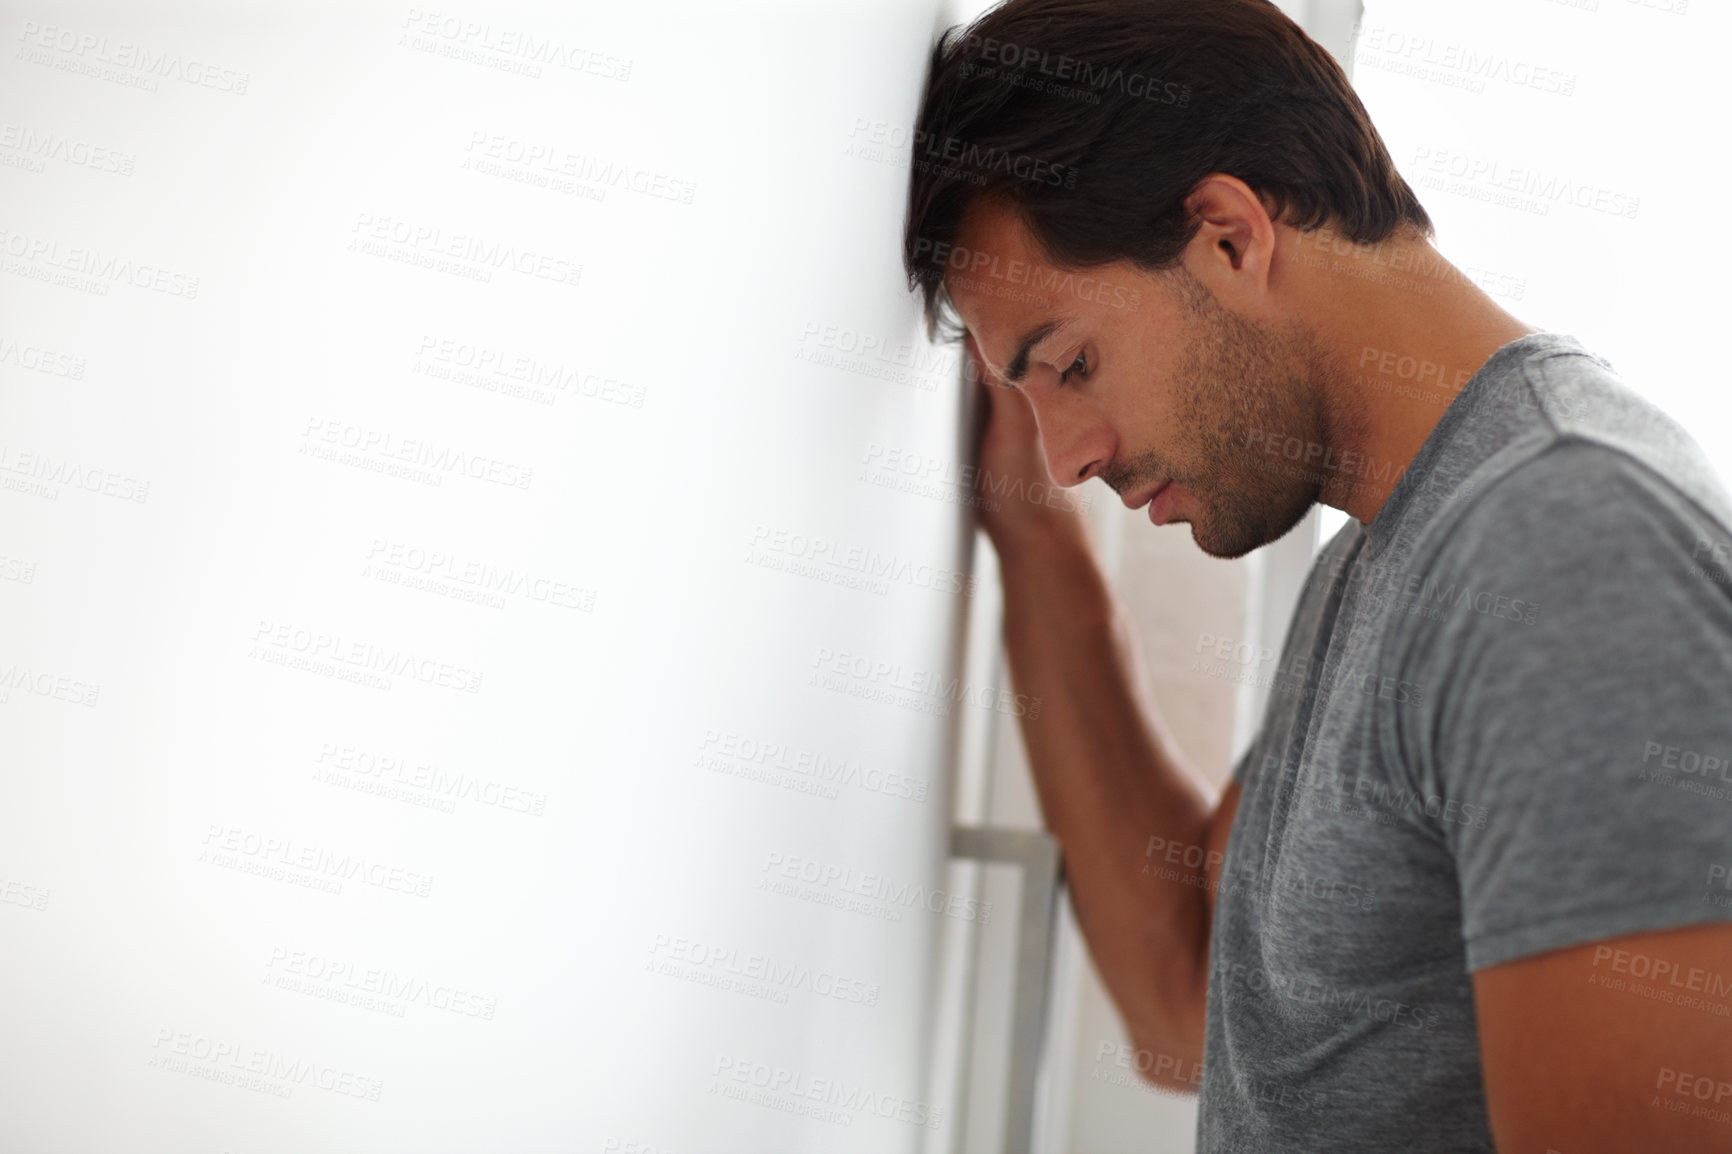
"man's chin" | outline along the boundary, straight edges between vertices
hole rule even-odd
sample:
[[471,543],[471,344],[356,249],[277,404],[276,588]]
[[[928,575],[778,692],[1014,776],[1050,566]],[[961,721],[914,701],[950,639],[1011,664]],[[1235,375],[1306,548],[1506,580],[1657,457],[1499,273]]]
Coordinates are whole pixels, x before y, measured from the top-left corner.
[[1223,560],[1233,560],[1244,556],[1263,546],[1279,540],[1304,518],[1311,505],[1306,502],[1295,514],[1282,516],[1273,524],[1244,521],[1228,526],[1216,524],[1206,516],[1201,520],[1192,522],[1185,518],[1174,518],[1190,524],[1193,540],[1199,549],[1210,557]]
[[1232,560],[1246,555],[1267,542],[1260,540],[1253,540],[1247,544],[1245,538],[1220,539],[1204,530],[1197,523],[1191,523],[1193,540],[1200,550],[1212,558],[1223,560]]

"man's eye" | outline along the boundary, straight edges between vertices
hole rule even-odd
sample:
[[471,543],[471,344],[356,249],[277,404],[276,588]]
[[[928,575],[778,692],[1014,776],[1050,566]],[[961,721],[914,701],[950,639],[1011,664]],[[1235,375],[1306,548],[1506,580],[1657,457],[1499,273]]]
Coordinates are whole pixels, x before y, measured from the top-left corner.
[[1083,376],[1087,376],[1088,369],[1083,352],[1080,350],[1074,362],[1060,376],[1061,385],[1067,381],[1071,373],[1078,372]]

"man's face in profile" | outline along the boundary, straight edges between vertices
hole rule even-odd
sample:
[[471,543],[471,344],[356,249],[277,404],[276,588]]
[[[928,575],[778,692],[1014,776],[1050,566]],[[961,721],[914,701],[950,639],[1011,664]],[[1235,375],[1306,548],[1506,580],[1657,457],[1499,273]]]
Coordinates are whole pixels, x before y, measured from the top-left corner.
[[1195,243],[1178,268],[1154,275],[1125,260],[1086,270],[1060,270],[1048,262],[1013,210],[1001,201],[978,199],[965,215],[945,271],[945,287],[984,361],[989,381],[1018,389],[1033,407],[1052,482],[1066,488],[1097,474],[1133,508],[1143,505],[1159,485],[1172,482],[1157,504],[1164,522],[1186,521],[1199,548],[1217,558],[1236,558],[1287,533],[1318,498],[1318,481],[1275,471],[1284,462],[1262,451],[1272,438],[1318,439],[1316,390],[1325,370],[1319,344],[1303,324],[1262,324],[1220,307],[1188,266],[1209,256]]

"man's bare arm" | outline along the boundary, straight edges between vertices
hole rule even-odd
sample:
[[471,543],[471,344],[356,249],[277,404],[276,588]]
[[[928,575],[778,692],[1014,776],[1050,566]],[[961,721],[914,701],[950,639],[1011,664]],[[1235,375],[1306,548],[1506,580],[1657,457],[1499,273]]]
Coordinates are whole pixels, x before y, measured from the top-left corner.
[[[1603,1154],[1632,1151],[1702,1154],[1732,1150],[1732,1031],[1726,1015],[1730,1002],[1715,986],[1732,970],[1732,923],[1716,922],[1631,934],[1530,955],[1471,973],[1488,1115],[1498,1151],[1508,1154]],[[1633,977],[1645,970],[1647,982]]]
[[[977,520],[996,546],[1005,593],[1004,632],[1014,688],[1042,700],[1040,713],[1019,719],[1043,816],[1062,849],[1073,906],[1091,955],[1139,1053],[1135,1068],[1151,1084],[1195,1090],[1202,1053],[1209,939],[1215,890],[1239,791],[1230,784],[1220,803],[1180,759],[1160,720],[1145,675],[1134,628],[1100,569],[1083,514],[1066,504],[1011,496],[1050,492],[1051,482],[1033,406],[986,367],[972,333],[965,338],[967,369],[978,390],[977,460],[989,492],[1006,496],[976,503]],[[1181,869],[1177,875],[1162,873],[1176,851]],[[1201,868],[1182,868],[1201,857]]]
[[1139,1052],[1136,1068],[1148,1082],[1193,1091],[1202,1053],[1210,921],[1225,841],[1238,797],[1233,785],[1217,804],[1174,749],[1154,704],[1132,622],[1106,582],[1079,516],[1029,523],[1023,532],[997,534],[1005,597],[1005,638],[1015,690],[1041,699],[1039,716],[1019,719],[1044,819],[1062,848],[1073,907],[1092,956]]

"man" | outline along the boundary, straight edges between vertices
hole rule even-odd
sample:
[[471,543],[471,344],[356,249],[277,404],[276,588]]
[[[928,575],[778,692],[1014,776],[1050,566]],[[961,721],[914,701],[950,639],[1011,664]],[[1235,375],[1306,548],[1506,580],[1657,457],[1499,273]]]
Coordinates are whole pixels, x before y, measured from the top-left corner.
[[[1044,816],[1062,847],[1078,921],[1152,1083],[1200,1090],[1199,1150],[1255,1152],[1501,1151],[1505,1154],[1732,1151],[1732,505],[1694,441],[1572,337],[1540,331],[1502,310],[1431,247],[1432,227],[1334,60],[1264,0],[1012,0],[936,46],[916,127],[904,259],[930,325],[958,316],[971,364],[990,382],[979,463],[994,482],[1102,479],[1158,525],[1184,521],[1200,549],[1230,559],[1282,537],[1319,501],[1352,517],[1316,559],[1293,617],[1260,730],[1217,800],[1169,741],[1142,679],[1134,634],[1098,567],[1080,514],[1011,501],[980,515],[1002,561],[1007,646],[1015,688],[1047,703],[1022,726]],[[1154,861],[1204,862],[1206,876],[1187,877]]]

